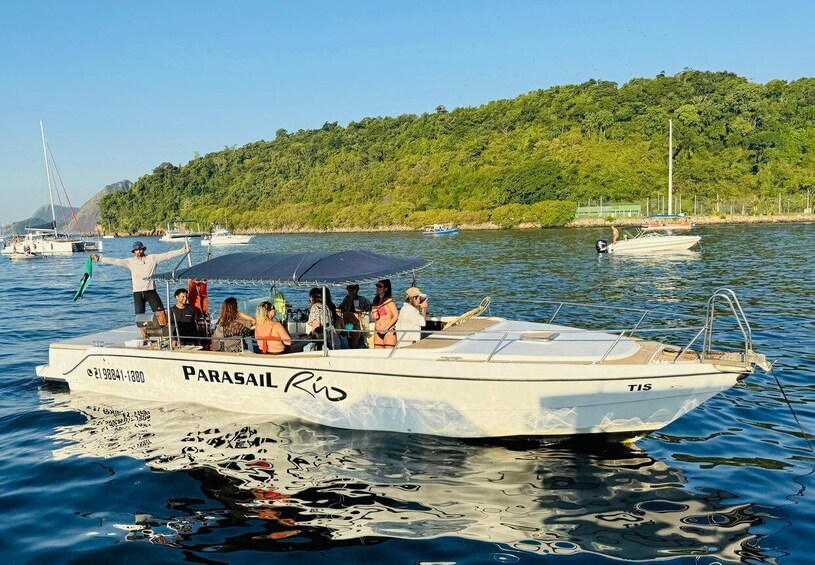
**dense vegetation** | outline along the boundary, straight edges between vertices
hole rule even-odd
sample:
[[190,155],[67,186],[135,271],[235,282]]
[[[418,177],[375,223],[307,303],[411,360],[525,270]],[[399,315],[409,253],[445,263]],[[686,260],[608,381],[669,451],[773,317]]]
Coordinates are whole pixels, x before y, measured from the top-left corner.
[[206,224],[219,221],[235,228],[264,230],[310,228],[322,229],[420,225],[443,220],[469,224],[492,222],[508,228],[524,221],[544,226],[561,225],[572,219],[576,203],[592,198],[608,201],[630,201],[655,195],[666,186],[668,119],[674,119],[674,188],[685,197],[719,195],[761,198],[798,193],[815,185],[815,78],[757,84],[731,73],[687,70],[676,75],[633,80],[623,85],[600,81],[549,88],[474,108],[460,108],[449,112],[441,106],[432,114],[366,118],[343,127],[334,122],[317,129],[292,133],[280,129],[273,141],[260,141],[194,158],[183,167],[165,163],[135,183],[130,191],[108,195],[101,204],[102,225],[108,230],[130,232],[160,230],[169,218],[192,217]]

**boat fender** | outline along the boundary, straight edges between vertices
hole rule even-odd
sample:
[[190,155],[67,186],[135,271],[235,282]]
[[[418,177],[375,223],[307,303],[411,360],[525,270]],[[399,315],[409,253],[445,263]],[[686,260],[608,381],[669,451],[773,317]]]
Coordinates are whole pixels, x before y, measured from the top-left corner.
[[600,239],[602,240],[597,240],[596,245],[596,249],[598,253],[607,253],[608,251],[608,242],[605,240]]

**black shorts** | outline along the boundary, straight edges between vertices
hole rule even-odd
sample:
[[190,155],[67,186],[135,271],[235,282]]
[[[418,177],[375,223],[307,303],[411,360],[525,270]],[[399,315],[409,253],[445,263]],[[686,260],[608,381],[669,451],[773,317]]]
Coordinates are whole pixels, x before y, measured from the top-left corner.
[[163,304],[159,295],[155,289],[152,290],[133,292],[134,305],[135,309],[135,314],[141,314],[145,313],[145,305],[149,302],[152,312],[164,311]]

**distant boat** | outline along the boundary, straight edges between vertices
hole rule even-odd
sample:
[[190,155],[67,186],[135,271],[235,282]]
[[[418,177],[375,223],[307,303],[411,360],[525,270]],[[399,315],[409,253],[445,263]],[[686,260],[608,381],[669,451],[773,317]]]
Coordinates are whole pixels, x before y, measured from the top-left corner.
[[84,250],[87,252],[99,252],[103,251],[103,247],[104,245],[102,241],[98,240],[99,241],[85,241],[85,246]]
[[445,235],[454,235],[459,233],[459,228],[455,226],[451,223],[446,223],[442,224],[434,224],[423,227],[423,234],[432,236]]
[[228,230],[216,224],[212,231],[210,236],[206,236],[201,240],[201,245],[206,246],[223,246],[244,244],[248,244],[251,240],[253,236],[249,235],[237,235],[233,234]]
[[33,252],[17,252],[15,253],[8,254],[9,259],[14,260],[23,260],[38,259],[44,257],[42,254]]
[[112,239],[116,236],[112,235],[105,235],[104,234],[103,239]]
[[49,158],[50,153],[42,122],[40,122],[42,144],[46,170],[52,220],[46,224],[26,228],[25,235],[14,237],[10,240],[4,241],[1,253],[5,255],[35,254],[44,256],[67,255],[77,252],[94,251],[101,248],[100,243],[58,232],[53,194],[55,181],[52,172],[53,157]]
[[[160,241],[169,242],[181,239],[202,237],[203,235],[200,228],[200,224],[195,220],[172,220],[167,222],[167,229],[164,235],[160,237]],[[193,225],[195,229],[190,229]]]
[[637,233],[625,232],[623,238],[610,244],[604,240],[597,240],[596,249],[598,253],[629,254],[646,254],[685,251],[690,249],[701,240],[701,236],[689,235],[676,235],[668,228],[654,229],[646,231],[641,230]]

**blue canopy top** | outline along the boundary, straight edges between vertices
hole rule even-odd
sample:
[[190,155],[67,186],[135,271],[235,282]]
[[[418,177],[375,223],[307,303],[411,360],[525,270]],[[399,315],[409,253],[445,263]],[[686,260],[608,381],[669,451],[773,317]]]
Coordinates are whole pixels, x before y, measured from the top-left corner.
[[153,280],[175,281],[192,279],[205,280],[226,284],[255,285],[333,286],[354,283],[365,283],[422,269],[431,263],[421,258],[396,257],[365,251],[341,251],[337,252],[274,253],[234,253],[216,257],[190,267],[182,267],[170,272],[158,273],[153,276]]

